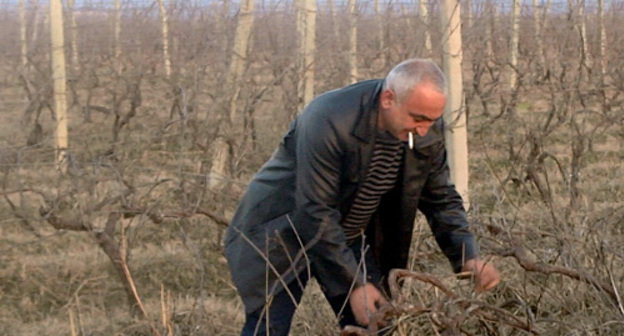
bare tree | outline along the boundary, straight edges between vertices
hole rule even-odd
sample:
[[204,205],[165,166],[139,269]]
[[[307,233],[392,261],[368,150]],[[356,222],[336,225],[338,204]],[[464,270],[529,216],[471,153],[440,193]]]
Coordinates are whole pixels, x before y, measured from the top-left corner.
[[64,48],[65,46],[64,41],[62,5],[61,0],[50,0],[50,20],[51,42],[52,73],[54,84],[54,101],[56,120],[56,161],[57,167],[61,172],[66,173],[68,161],[67,155],[68,147],[68,122],[66,96],[66,66]]
[[469,208],[470,201],[469,196],[468,181],[469,177],[468,164],[467,130],[465,109],[463,104],[462,63],[463,52],[462,50],[461,27],[460,4],[458,0],[444,0],[442,3],[441,20],[443,35],[443,68],[448,80],[448,87],[447,100],[444,117],[446,127],[445,136],[451,173],[451,179],[464,200],[465,207]]

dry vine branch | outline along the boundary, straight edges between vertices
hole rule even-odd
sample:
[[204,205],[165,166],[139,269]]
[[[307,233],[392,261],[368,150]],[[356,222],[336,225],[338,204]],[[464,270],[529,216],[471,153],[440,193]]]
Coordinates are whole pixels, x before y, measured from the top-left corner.
[[579,271],[561,266],[551,265],[533,261],[528,256],[526,249],[520,246],[515,246],[508,249],[502,249],[494,250],[493,253],[503,257],[514,257],[521,267],[530,272],[537,272],[545,274],[559,274],[564,275],[572,279],[585,282],[604,292],[618,305],[618,299],[617,295],[611,286],[589,274]]
[[[465,329],[464,324],[471,317],[475,317],[483,321],[493,322],[537,335],[541,334],[531,323],[523,321],[507,310],[476,300],[463,298],[447,287],[441,280],[430,274],[411,271],[403,269],[394,269],[389,274],[388,283],[392,297],[392,302],[384,306],[371,316],[371,323],[367,329],[354,326],[347,326],[342,331],[341,336],[377,335],[379,331],[378,327],[386,325],[394,317],[398,317],[406,314],[413,317],[428,313],[431,320],[435,326],[442,329],[442,335],[458,335],[462,334],[471,335],[469,331]],[[446,296],[445,300],[433,302],[426,306],[401,303],[405,301],[399,289],[400,279],[409,277],[432,285],[441,290]],[[458,313],[449,313],[448,309],[451,305],[460,309]]]
[[454,299],[458,297],[458,296],[444,285],[440,280],[429,274],[405,270],[406,269],[394,269],[390,272],[388,281],[392,297],[396,299],[401,296],[398,285],[398,281],[402,278],[408,277],[416,279],[420,281],[428,283],[433,285],[439,288],[444,293],[449,297]]

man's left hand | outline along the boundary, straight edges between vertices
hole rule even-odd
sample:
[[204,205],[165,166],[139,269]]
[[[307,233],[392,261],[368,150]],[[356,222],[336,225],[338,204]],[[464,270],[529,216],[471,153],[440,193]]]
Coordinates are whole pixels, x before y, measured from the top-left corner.
[[492,263],[484,261],[478,258],[477,258],[466,261],[462,269],[463,272],[470,272],[473,274],[475,283],[475,291],[479,293],[482,292],[487,291],[495,287],[500,281],[500,275],[499,273]]

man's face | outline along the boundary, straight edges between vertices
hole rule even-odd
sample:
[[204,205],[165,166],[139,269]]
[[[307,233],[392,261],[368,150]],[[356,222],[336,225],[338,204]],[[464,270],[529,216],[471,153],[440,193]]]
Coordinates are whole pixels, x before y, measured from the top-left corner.
[[433,123],[443,115],[446,99],[445,95],[437,90],[436,87],[428,83],[423,83],[416,86],[409,94],[403,102],[398,102],[396,95],[392,90],[386,89],[381,93],[380,102],[379,120],[378,124],[381,129],[388,131],[397,138],[403,141],[407,141],[409,131],[424,137]]

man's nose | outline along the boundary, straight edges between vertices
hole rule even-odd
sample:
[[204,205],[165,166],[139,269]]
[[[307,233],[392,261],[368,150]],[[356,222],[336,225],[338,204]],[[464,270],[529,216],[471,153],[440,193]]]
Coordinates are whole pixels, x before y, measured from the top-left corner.
[[415,127],[415,131],[418,135],[422,137],[426,135],[431,125],[432,124],[427,124],[429,125],[420,125]]

